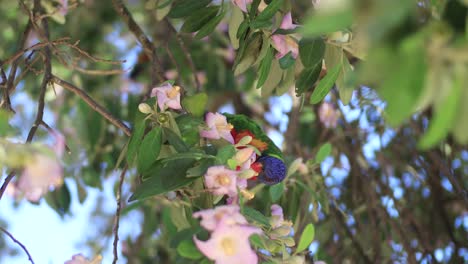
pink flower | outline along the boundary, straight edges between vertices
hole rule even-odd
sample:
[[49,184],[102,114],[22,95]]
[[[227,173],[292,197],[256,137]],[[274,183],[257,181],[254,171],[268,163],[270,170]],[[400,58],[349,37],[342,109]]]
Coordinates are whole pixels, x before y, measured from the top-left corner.
[[211,166],[207,171],[205,175],[205,184],[207,188],[211,190],[213,194],[218,195],[227,195],[231,197],[237,196],[237,172],[228,169],[223,166]]
[[254,1],[252,0],[232,0],[233,4],[239,7],[243,12],[247,12],[247,4],[250,4]]
[[64,137],[56,132],[56,142],[53,148],[55,155],[49,155],[42,153],[35,153],[30,160],[25,166],[16,186],[19,191],[25,194],[26,199],[33,202],[37,202],[44,194],[48,192],[50,188],[62,186],[63,182],[63,170],[58,158],[63,154],[64,148]]
[[224,205],[222,206],[218,206],[214,209],[208,209],[199,211],[194,213],[193,217],[197,218],[201,218],[200,225],[209,231],[214,231],[218,226],[222,224],[230,226],[238,224],[243,225],[248,224],[248,223],[244,216],[240,213],[240,209],[238,205]]
[[180,102],[180,87],[178,86],[173,86],[169,83],[166,83],[161,86],[153,88],[151,93],[151,97],[157,96],[157,101],[159,108],[163,111],[169,108],[177,110],[182,108]]
[[[290,52],[292,52],[292,56],[296,59],[298,55],[298,43],[291,36],[285,35],[276,34],[271,37],[273,47],[279,52],[276,54],[276,58],[279,59],[283,57]],[[281,21],[280,29],[293,29],[297,27],[297,25],[293,24],[291,14],[289,11],[283,18],[282,23]]]
[[59,0],[59,2],[60,6],[58,10],[61,15],[64,16],[68,13],[68,0]]
[[339,115],[339,114],[335,109],[332,104],[325,102],[320,106],[319,111],[319,116],[320,120],[324,125],[325,127],[330,128],[336,128]]
[[102,259],[102,257],[100,256],[98,256],[92,260],[91,261],[86,258],[81,254],[77,254],[73,256],[72,255],[72,259],[65,262],[64,264],[100,264]]
[[283,18],[283,19],[280,26],[281,29],[285,29],[287,30],[294,29],[298,26],[292,23],[292,19],[291,12],[288,12]]
[[270,220],[272,228],[276,228],[282,226],[284,219],[283,211],[282,207],[276,204],[273,204],[271,207],[272,214],[271,221]]
[[236,225],[232,226],[224,225],[219,225],[211,235],[210,239],[206,241],[201,241],[194,237],[194,241],[198,249],[206,256],[217,264],[234,264],[243,263],[254,264],[258,263],[258,258],[257,256],[250,246],[249,237],[253,234],[260,234],[262,233],[261,229],[254,227],[242,225]]
[[200,136],[210,139],[218,139],[223,138],[232,144],[234,144],[234,139],[232,135],[231,136],[231,131],[233,127],[229,122],[228,124],[225,116],[218,113],[208,113],[206,116],[206,123],[209,130],[204,130],[200,131]]
[[250,168],[251,164],[255,162],[256,158],[256,154],[254,148],[250,147],[246,147],[237,151],[233,159],[237,164],[238,165],[240,170],[245,170]]

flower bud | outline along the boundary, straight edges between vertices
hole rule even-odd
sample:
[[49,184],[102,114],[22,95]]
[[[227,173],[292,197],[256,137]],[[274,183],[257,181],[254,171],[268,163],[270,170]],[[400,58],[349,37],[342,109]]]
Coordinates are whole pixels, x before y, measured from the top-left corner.
[[153,112],[152,108],[147,104],[145,103],[140,103],[138,107],[138,108],[140,112],[145,114],[149,114]]
[[289,247],[291,247],[295,246],[295,242],[293,238],[291,237],[286,237],[281,239],[284,244]]
[[291,228],[287,226],[281,226],[275,229],[270,233],[273,235],[275,235],[275,237],[284,237],[288,236],[291,232]]
[[245,136],[239,140],[239,141],[236,145],[242,146],[245,145],[249,144],[253,139],[252,136],[247,136],[249,135]]

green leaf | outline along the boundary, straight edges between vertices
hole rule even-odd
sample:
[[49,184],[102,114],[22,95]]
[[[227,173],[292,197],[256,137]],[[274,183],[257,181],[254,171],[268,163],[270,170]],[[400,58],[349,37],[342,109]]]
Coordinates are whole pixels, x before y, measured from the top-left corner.
[[314,225],[311,223],[309,223],[305,228],[302,234],[297,247],[296,252],[297,253],[304,251],[307,247],[308,248],[311,243],[314,239],[315,231]]
[[287,69],[293,65],[294,65],[295,61],[294,57],[293,56],[291,51],[288,53],[280,59],[279,58],[279,62],[281,69]]
[[262,34],[262,41],[261,48],[259,52],[256,61],[253,63],[256,65],[260,63],[264,58],[267,54],[271,47],[271,39],[269,35],[267,34]]
[[176,248],[182,241],[187,240],[193,239],[193,236],[198,234],[201,233],[206,232],[200,226],[196,226],[194,227],[189,228],[182,230],[181,230],[174,234],[170,239],[169,246],[172,248]]
[[270,71],[266,80],[262,87],[261,94],[263,99],[264,98],[269,97],[278,84],[280,83],[283,75],[283,71],[280,67],[278,60],[272,60]]
[[312,68],[307,68],[303,69],[296,82],[296,88],[295,90],[298,97],[312,88],[319,78],[322,70],[322,62],[320,62]]
[[[240,26],[244,20],[244,15],[241,9],[233,7],[232,9],[231,7],[231,16],[229,20],[228,27],[228,32],[231,43],[234,49],[238,49],[239,47],[239,40],[237,36],[237,32],[239,31]],[[232,3],[231,6],[235,6]]]
[[271,201],[274,203],[278,201],[280,201],[279,200],[283,194],[284,190],[284,184],[282,181],[281,183],[274,185],[270,186],[269,190],[270,198],[271,196]]
[[164,127],[163,128],[163,134],[165,138],[174,149],[178,152],[186,152],[190,149],[185,143],[175,132],[168,128]]
[[237,39],[242,40],[244,40],[244,36],[249,28],[250,24],[249,20],[245,19],[239,26],[238,30],[236,34]]
[[314,67],[323,60],[325,53],[325,41],[321,38],[315,38],[311,39],[303,38],[299,43],[299,53],[302,64],[307,68],[312,68]]
[[342,63],[342,67],[339,75],[336,81],[336,86],[339,92],[339,96],[343,104],[346,105],[350,102],[354,89],[354,88],[351,81],[353,76],[353,70],[349,62],[349,61],[344,54],[343,52]]
[[213,1],[211,0],[178,0],[174,1],[173,6],[171,10],[168,15],[169,17],[174,18],[182,18],[191,15],[196,11],[203,8]]
[[243,215],[251,222],[255,222],[257,223],[265,226],[268,227],[270,226],[269,219],[260,212],[252,208],[248,207],[243,207],[242,210],[241,209]]
[[327,44],[326,47],[324,59],[328,69],[332,68],[338,64],[342,65],[340,72],[336,81],[336,85],[338,89],[340,98],[343,104],[347,105],[351,98],[354,88],[350,82],[353,76],[353,71],[351,66],[342,48],[329,44]]
[[143,139],[138,151],[137,162],[137,167],[140,174],[150,167],[152,163],[156,161],[159,155],[161,149],[162,141],[162,132],[161,127],[154,127]]
[[202,92],[203,93],[198,93],[194,95],[190,96],[185,96],[182,102],[183,107],[189,112],[195,116],[199,117],[203,116],[203,115],[205,111],[208,98],[207,94]]
[[45,195],[45,199],[47,203],[53,209],[62,217],[69,212],[71,201],[71,197],[69,189],[66,183],[64,183],[61,187],[57,188],[54,190],[49,192]]
[[467,88],[463,86],[464,84],[463,79],[464,77],[462,73],[458,73],[453,83],[453,86],[449,95],[445,99],[441,105],[437,108],[434,116],[430,123],[428,130],[420,140],[418,144],[418,147],[423,150],[429,149],[440,141],[448,134],[449,130],[453,127],[458,112],[462,91]]
[[251,244],[252,245],[258,248],[260,248],[264,247],[263,243],[262,238],[259,234],[254,234],[249,237],[249,240]]
[[243,52],[242,57],[237,64],[235,63],[234,71],[234,75],[237,76],[243,73],[253,65],[259,55],[260,50],[262,43],[262,38],[261,34],[254,34],[248,41],[248,42],[245,47],[245,52]]
[[320,163],[324,161],[326,157],[328,157],[331,153],[332,149],[332,145],[330,143],[326,143],[321,146],[316,155],[315,160],[316,163]]
[[341,65],[338,64],[328,72],[326,76],[320,81],[315,89],[312,94],[310,99],[310,103],[312,104],[316,104],[320,102],[328,93],[333,86],[338,77],[338,76],[340,72]]
[[171,10],[171,5],[172,1],[169,0],[165,2],[167,3],[160,3],[156,9],[155,12],[155,16],[158,21],[160,21],[166,17],[169,13]]
[[303,31],[304,36],[308,37],[308,36],[312,37],[319,36],[323,34],[330,33],[347,28],[352,24],[353,16],[352,10],[345,7],[340,10],[333,11],[329,12],[317,12],[306,20],[304,24]]
[[139,120],[141,121],[137,122],[130,138],[129,141],[127,153],[127,163],[132,164],[140,145],[141,144],[143,135],[146,127],[145,120]]
[[273,51],[273,50],[270,46],[268,50],[266,53],[266,54],[259,67],[259,72],[258,79],[257,83],[256,88],[258,88],[262,87],[267,79],[270,71],[271,65],[274,56]]
[[[193,146],[199,143],[200,136],[199,133],[199,127],[202,123],[203,121],[201,117],[195,117],[194,115],[190,114],[184,114],[177,116],[176,121],[176,122],[180,130],[181,136],[183,141],[189,146]],[[202,99],[199,100],[203,100],[203,97]]]
[[[455,126],[453,129],[453,135],[456,141],[461,144],[467,144],[468,142],[468,122],[466,122],[466,118],[468,115],[468,104],[466,103],[459,103],[459,108],[457,111],[457,116],[455,121],[454,122]],[[464,88],[460,97],[460,102],[468,102],[468,89]],[[467,82],[466,75],[464,81],[465,82],[464,87],[466,87]],[[465,72],[468,72],[466,69]]]
[[270,21],[283,4],[283,0],[273,0],[254,20],[251,25],[253,29],[255,29],[271,25],[271,21]]
[[187,18],[181,28],[182,33],[183,32],[195,32],[199,30],[211,20],[215,17],[218,12],[219,8],[218,6],[210,6],[199,10],[195,12]]
[[228,144],[230,145],[226,145],[219,149],[216,156],[218,165],[219,164],[224,164],[226,163],[228,159],[232,158],[236,153],[236,147],[235,149],[234,145]]
[[289,91],[289,89],[295,85],[295,76],[296,68],[294,63],[293,66],[289,67],[288,69],[283,71],[283,75],[282,79],[280,83],[276,88],[275,93],[278,97]]
[[186,178],[187,177],[199,177],[204,175],[208,169],[210,167],[214,165],[216,160],[207,158],[205,159],[199,160],[195,166],[187,170]]
[[195,39],[200,39],[208,35],[214,31],[214,30],[224,17],[225,13],[224,9],[223,11],[200,28],[200,29],[195,36]]
[[142,200],[152,196],[162,194],[180,188],[189,184],[197,178],[186,178],[186,171],[195,164],[195,159],[185,158],[187,159],[180,159],[167,162],[158,162],[152,165],[143,175],[144,180],[143,183],[138,186],[135,191],[129,199],[129,201]]
[[177,229],[178,231],[183,230],[190,227],[190,225],[188,221],[187,216],[185,209],[185,206],[182,205],[182,206],[174,204],[170,204],[169,207],[169,212],[171,220],[174,225]]
[[[400,46],[397,54],[393,48],[388,48],[382,51],[384,55],[380,58],[377,65],[381,64],[385,65],[381,70],[386,72],[382,85],[377,91],[382,98],[387,101],[387,105],[385,111],[387,115],[386,119],[391,126],[396,126],[412,115],[419,100],[423,90],[426,79],[427,71],[427,66],[426,51],[420,47],[424,45],[426,39],[424,35],[415,35],[404,40]],[[380,59],[389,59],[389,62],[380,61]],[[375,68],[369,69],[375,72]],[[371,59],[376,59],[379,57],[374,57]],[[372,55],[368,56],[370,60]]]
[[188,239],[190,240],[184,240],[177,246],[177,250],[178,254],[185,258],[196,260],[202,258],[203,255],[201,253],[197,248],[194,243],[192,239]]
[[2,109],[0,109],[0,137],[4,137],[14,132],[13,128],[10,126],[9,121],[9,120],[12,115],[8,112]]

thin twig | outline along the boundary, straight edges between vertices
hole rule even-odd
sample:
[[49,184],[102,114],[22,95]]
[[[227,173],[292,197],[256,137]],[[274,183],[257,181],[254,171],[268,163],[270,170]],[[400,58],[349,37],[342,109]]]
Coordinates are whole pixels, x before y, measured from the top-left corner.
[[[13,59],[8,79],[6,89],[4,89],[2,101],[0,103],[0,107],[4,107],[5,109],[12,110],[10,98],[10,93],[13,88],[15,78],[18,65],[18,61],[16,58],[14,61]],[[24,46],[27,39],[27,37],[32,27],[32,23],[31,20],[29,20],[18,42],[18,49],[22,49]]]
[[[55,130],[49,126],[44,120],[43,122],[42,120],[41,125],[46,128],[46,130],[52,134],[58,133]],[[71,154],[71,151],[68,145],[65,143],[64,145],[65,149],[68,154]]]
[[125,175],[128,167],[127,163],[123,169],[120,176],[119,181],[119,185],[116,197],[117,205],[115,218],[113,231],[114,235],[113,248],[113,252],[114,258],[112,263],[114,264],[117,263],[118,257],[117,247],[118,247],[119,236],[118,234],[120,218],[122,205],[122,201],[121,197],[122,191],[122,187],[124,180]]
[[197,92],[201,92],[201,85],[199,80],[197,76],[197,72],[191,54],[188,50],[186,46],[184,41],[181,36],[170,22],[166,16],[165,20],[171,30],[174,34],[181,48],[185,58],[187,61],[190,68],[192,72],[194,81],[196,86],[196,90]]
[[[45,70],[43,78],[40,89],[40,92],[38,102],[38,108],[36,118],[33,125],[30,130],[28,134],[26,142],[31,142],[39,126],[43,121],[43,117],[45,105],[45,97],[46,91],[52,75],[52,68],[51,61],[52,57],[51,50],[49,46],[44,46],[44,64]],[[44,35],[46,42],[49,42],[49,32],[48,23],[47,19],[43,19],[41,22]],[[34,12],[38,13],[42,8],[39,0],[34,0]]]
[[123,20],[127,25],[130,31],[134,34],[138,41],[143,47],[146,54],[152,61],[152,68],[151,72],[152,74],[151,78],[152,82],[152,86],[154,86],[165,81],[165,78],[162,69],[162,64],[159,59],[156,53],[156,48],[140,27],[136,22],[131,14],[124,4],[121,0],[112,0],[113,6],[117,13]]
[[11,63],[12,65],[16,61],[27,52],[32,51],[38,50],[50,44],[56,45],[63,44],[67,44],[69,39],[68,37],[64,37],[66,38],[61,38],[48,42],[39,42],[31,46],[18,51],[13,55],[1,63],[0,66],[7,65]]
[[177,74],[177,83],[179,83],[179,86],[182,82],[181,75],[182,72],[179,65],[176,60],[174,56],[167,43],[166,42],[165,48],[167,53],[169,57],[169,58],[176,68]]
[[66,81],[61,79],[54,75],[52,75],[51,81],[59,85],[72,92],[81,98],[93,109],[114,125],[122,130],[127,136],[131,136],[131,131],[122,121],[115,117],[102,106],[95,101],[84,91],[72,84]]
[[369,257],[365,254],[364,250],[359,242],[352,233],[349,229],[341,214],[337,208],[334,207],[336,206],[331,206],[331,210],[334,214],[335,215],[335,219],[337,219],[339,224],[341,225],[344,230],[346,234],[351,240],[354,246],[364,262],[369,264],[373,262],[369,259]]
[[0,230],[3,232],[12,239],[15,243],[19,245],[27,255],[28,256],[28,260],[33,264],[34,264],[32,257],[27,249],[24,244],[23,244],[19,241],[10,233],[5,229],[2,227],[0,227]]
[[5,179],[3,184],[2,185],[0,189],[0,199],[1,199],[4,193],[5,192],[8,185],[13,178],[16,174],[16,171],[13,171],[9,173]]

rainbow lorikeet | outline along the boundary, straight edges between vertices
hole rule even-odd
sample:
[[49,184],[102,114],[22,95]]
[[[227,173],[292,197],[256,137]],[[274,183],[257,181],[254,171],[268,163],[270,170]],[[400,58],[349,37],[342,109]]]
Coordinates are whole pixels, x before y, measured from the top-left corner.
[[270,185],[276,184],[284,180],[286,173],[286,166],[283,160],[282,152],[275,144],[265,133],[256,122],[244,115],[223,113],[226,117],[228,122],[234,127],[231,132],[234,138],[235,144],[245,136],[250,136],[254,139],[249,144],[255,147],[261,152],[261,155],[250,167],[258,173],[258,179],[263,183]]

